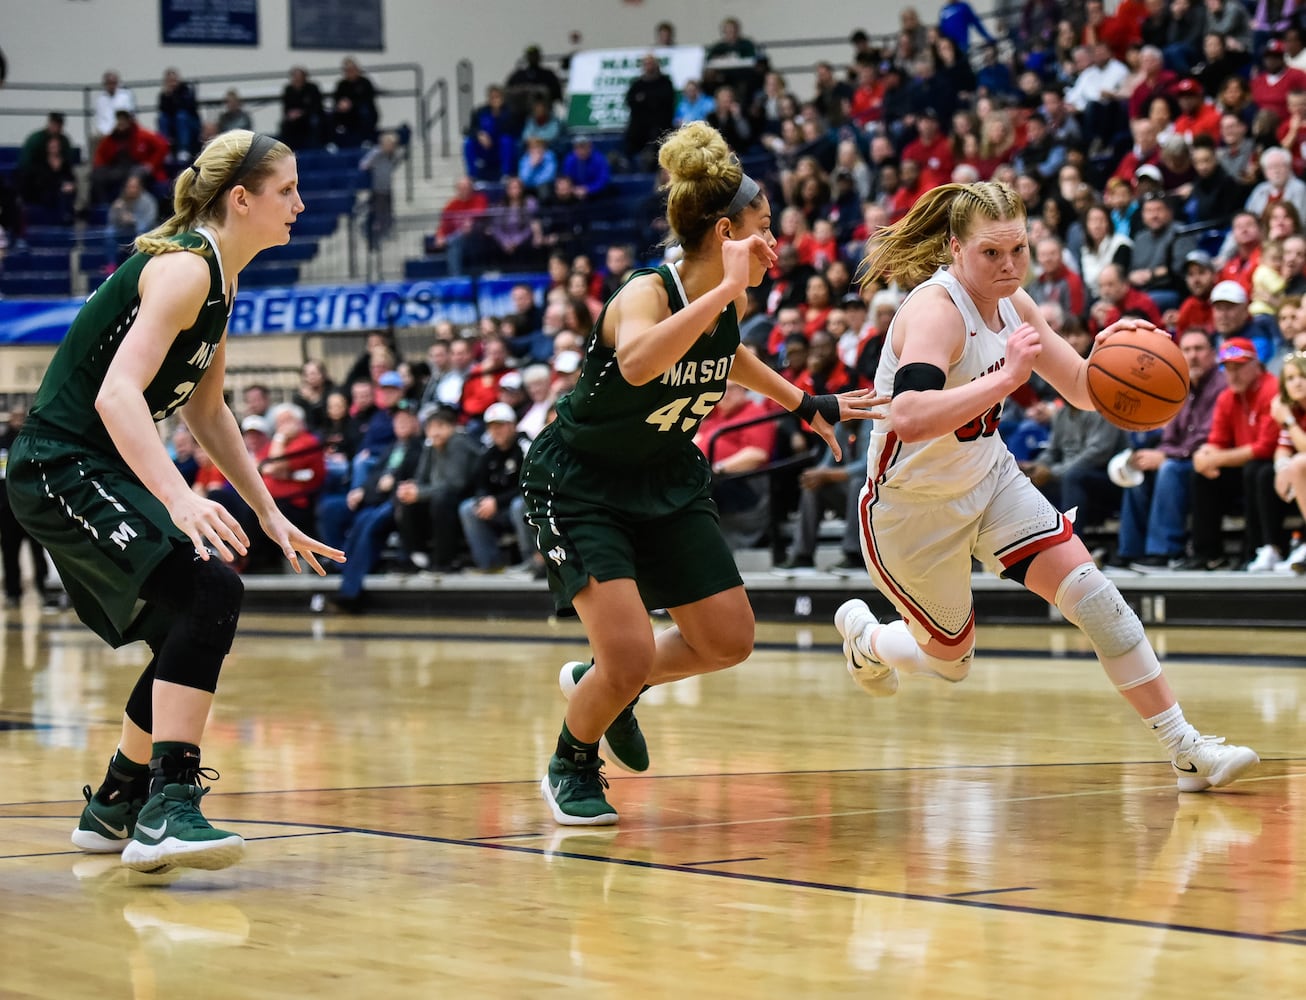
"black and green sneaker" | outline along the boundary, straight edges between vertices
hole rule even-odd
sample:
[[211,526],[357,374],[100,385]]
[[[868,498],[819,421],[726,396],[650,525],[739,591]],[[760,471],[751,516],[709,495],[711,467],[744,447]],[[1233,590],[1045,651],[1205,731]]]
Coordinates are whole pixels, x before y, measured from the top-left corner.
[[145,800],[132,798],[115,792],[109,801],[102,801],[87,784],[81,791],[87,803],[82,812],[78,826],[71,836],[72,843],[81,850],[93,853],[121,853],[132,838],[137,818]]
[[[634,709],[639,700],[638,696],[626,706],[607,729],[600,742],[601,749],[621,769],[634,773],[641,773],[648,770],[650,762],[647,743],[634,713]],[[559,675],[559,683],[564,696],[569,700],[584,674],[592,668],[593,662],[570,661],[564,664]]]
[[569,826],[591,826],[610,825],[617,822],[618,814],[605,799],[604,790],[609,785],[602,773],[603,759],[597,758],[591,763],[581,764],[567,761],[555,754],[550,759],[547,774],[541,779],[541,791],[557,822]]
[[123,851],[122,862],[125,867],[140,872],[160,872],[176,867],[216,870],[235,864],[243,856],[244,842],[240,836],[213,828],[199,810],[199,801],[209,789],[194,783],[175,783],[166,785],[146,802],[136,818],[134,835]]

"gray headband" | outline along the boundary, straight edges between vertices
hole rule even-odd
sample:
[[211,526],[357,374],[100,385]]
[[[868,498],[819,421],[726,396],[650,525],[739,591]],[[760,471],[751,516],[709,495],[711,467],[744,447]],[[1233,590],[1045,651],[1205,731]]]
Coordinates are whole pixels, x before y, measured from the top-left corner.
[[[225,193],[241,183],[250,172],[257,167],[278,142],[277,137],[262,133],[255,133],[246,152],[233,172],[201,208],[201,212],[207,209]],[[198,178],[201,169],[193,163],[189,166]]]
[[740,185],[729,204],[724,209],[723,213],[726,218],[732,218],[755,199],[761,190],[759,184],[746,174],[742,174]]

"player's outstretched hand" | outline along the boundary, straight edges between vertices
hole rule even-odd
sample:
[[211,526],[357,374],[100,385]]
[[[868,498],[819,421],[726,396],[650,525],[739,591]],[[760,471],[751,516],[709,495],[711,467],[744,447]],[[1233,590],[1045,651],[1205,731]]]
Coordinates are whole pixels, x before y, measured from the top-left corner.
[[[890,402],[889,398],[875,395],[871,389],[858,389],[838,394],[834,397],[839,403],[839,420],[883,419],[887,414],[882,410],[874,409]],[[810,425],[827,444],[836,460],[842,460],[842,453],[832,425],[819,413],[813,417]]]
[[192,493],[186,493],[179,497],[169,508],[169,513],[175,525],[189,537],[199,558],[208,561],[210,548],[225,562],[232,562],[236,555],[244,556],[248,553],[249,539],[232,514],[222,505]]
[[325,571],[316,557],[321,555],[337,563],[345,563],[344,553],[310,537],[292,524],[281,512],[277,511],[266,520],[261,522],[264,531],[283,553],[296,573],[302,572],[299,557],[303,556],[305,560],[319,576],[325,576]]

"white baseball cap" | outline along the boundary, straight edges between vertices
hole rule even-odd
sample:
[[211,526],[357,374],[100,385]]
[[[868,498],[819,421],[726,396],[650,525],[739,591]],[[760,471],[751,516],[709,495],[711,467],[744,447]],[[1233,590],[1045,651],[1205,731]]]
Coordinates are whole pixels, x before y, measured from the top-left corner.
[[1222,302],[1240,304],[1246,304],[1250,301],[1247,291],[1239,282],[1232,280],[1225,280],[1216,284],[1211,293],[1210,298],[1210,303]]
[[1131,488],[1140,485],[1144,480],[1143,472],[1129,463],[1134,453],[1129,448],[1116,454],[1109,460],[1107,468],[1109,479],[1116,485],[1122,488]]
[[484,421],[487,425],[493,423],[504,422],[516,425],[517,421],[516,413],[510,405],[500,402],[492,403],[484,412]]

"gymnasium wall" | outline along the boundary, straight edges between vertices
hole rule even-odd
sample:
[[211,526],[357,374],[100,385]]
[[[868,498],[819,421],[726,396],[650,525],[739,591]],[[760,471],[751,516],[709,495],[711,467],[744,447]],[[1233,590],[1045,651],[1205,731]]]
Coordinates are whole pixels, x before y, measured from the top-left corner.
[[[185,77],[284,70],[295,64],[325,71],[314,77],[326,93],[334,86],[342,56],[354,54],[361,65],[408,62],[422,65],[428,85],[442,75],[453,85],[455,63],[467,57],[474,65],[478,103],[485,84],[505,78],[527,44],[536,43],[547,53],[571,52],[570,34],[580,32],[582,48],[634,46],[652,42],[654,25],[665,19],[676,25],[680,44],[715,41],[722,17],[738,16],[746,36],[759,41],[825,37],[845,39],[857,26],[873,34],[896,31],[900,4],[844,0],[826,0],[813,9],[797,0],[495,0],[385,0],[383,10],[384,52],[297,51],[289,48],[289,10],[287,0],[258,0],[260,45],[256,48],[160,45],[160,0],[0,0],[0,43],[8,63],[8,79],[13,82],[97,84],[103,69],[116,68],[124,81],[147,81],[136,88],[138,101],[152,103],[163,68],[175,65]],[[39,125],[54,100],[79,108],[81,100],[73,95],[51,95],[0,87],[0,109],[32,109],[33,116],[0,114],[0,144],[14,144]],[[805,66],[820,58],[846,62],[850,47],[843,44],[777,52],[776,65]],[[393,123],[414,118],[412,102],[382,102],[383,121]],[[240,85],[251,96],[273,96],[284,81]],[[257,128],[275,129],[278,114],[272,106],[254,111]],[[923,0],[915,5],[925,23],[933,22],[942,0]],[[801,95],[810,90],[810,75],[790,74],[791,83]],[[70,135],[83,135],[81,120],[69,120]]]

